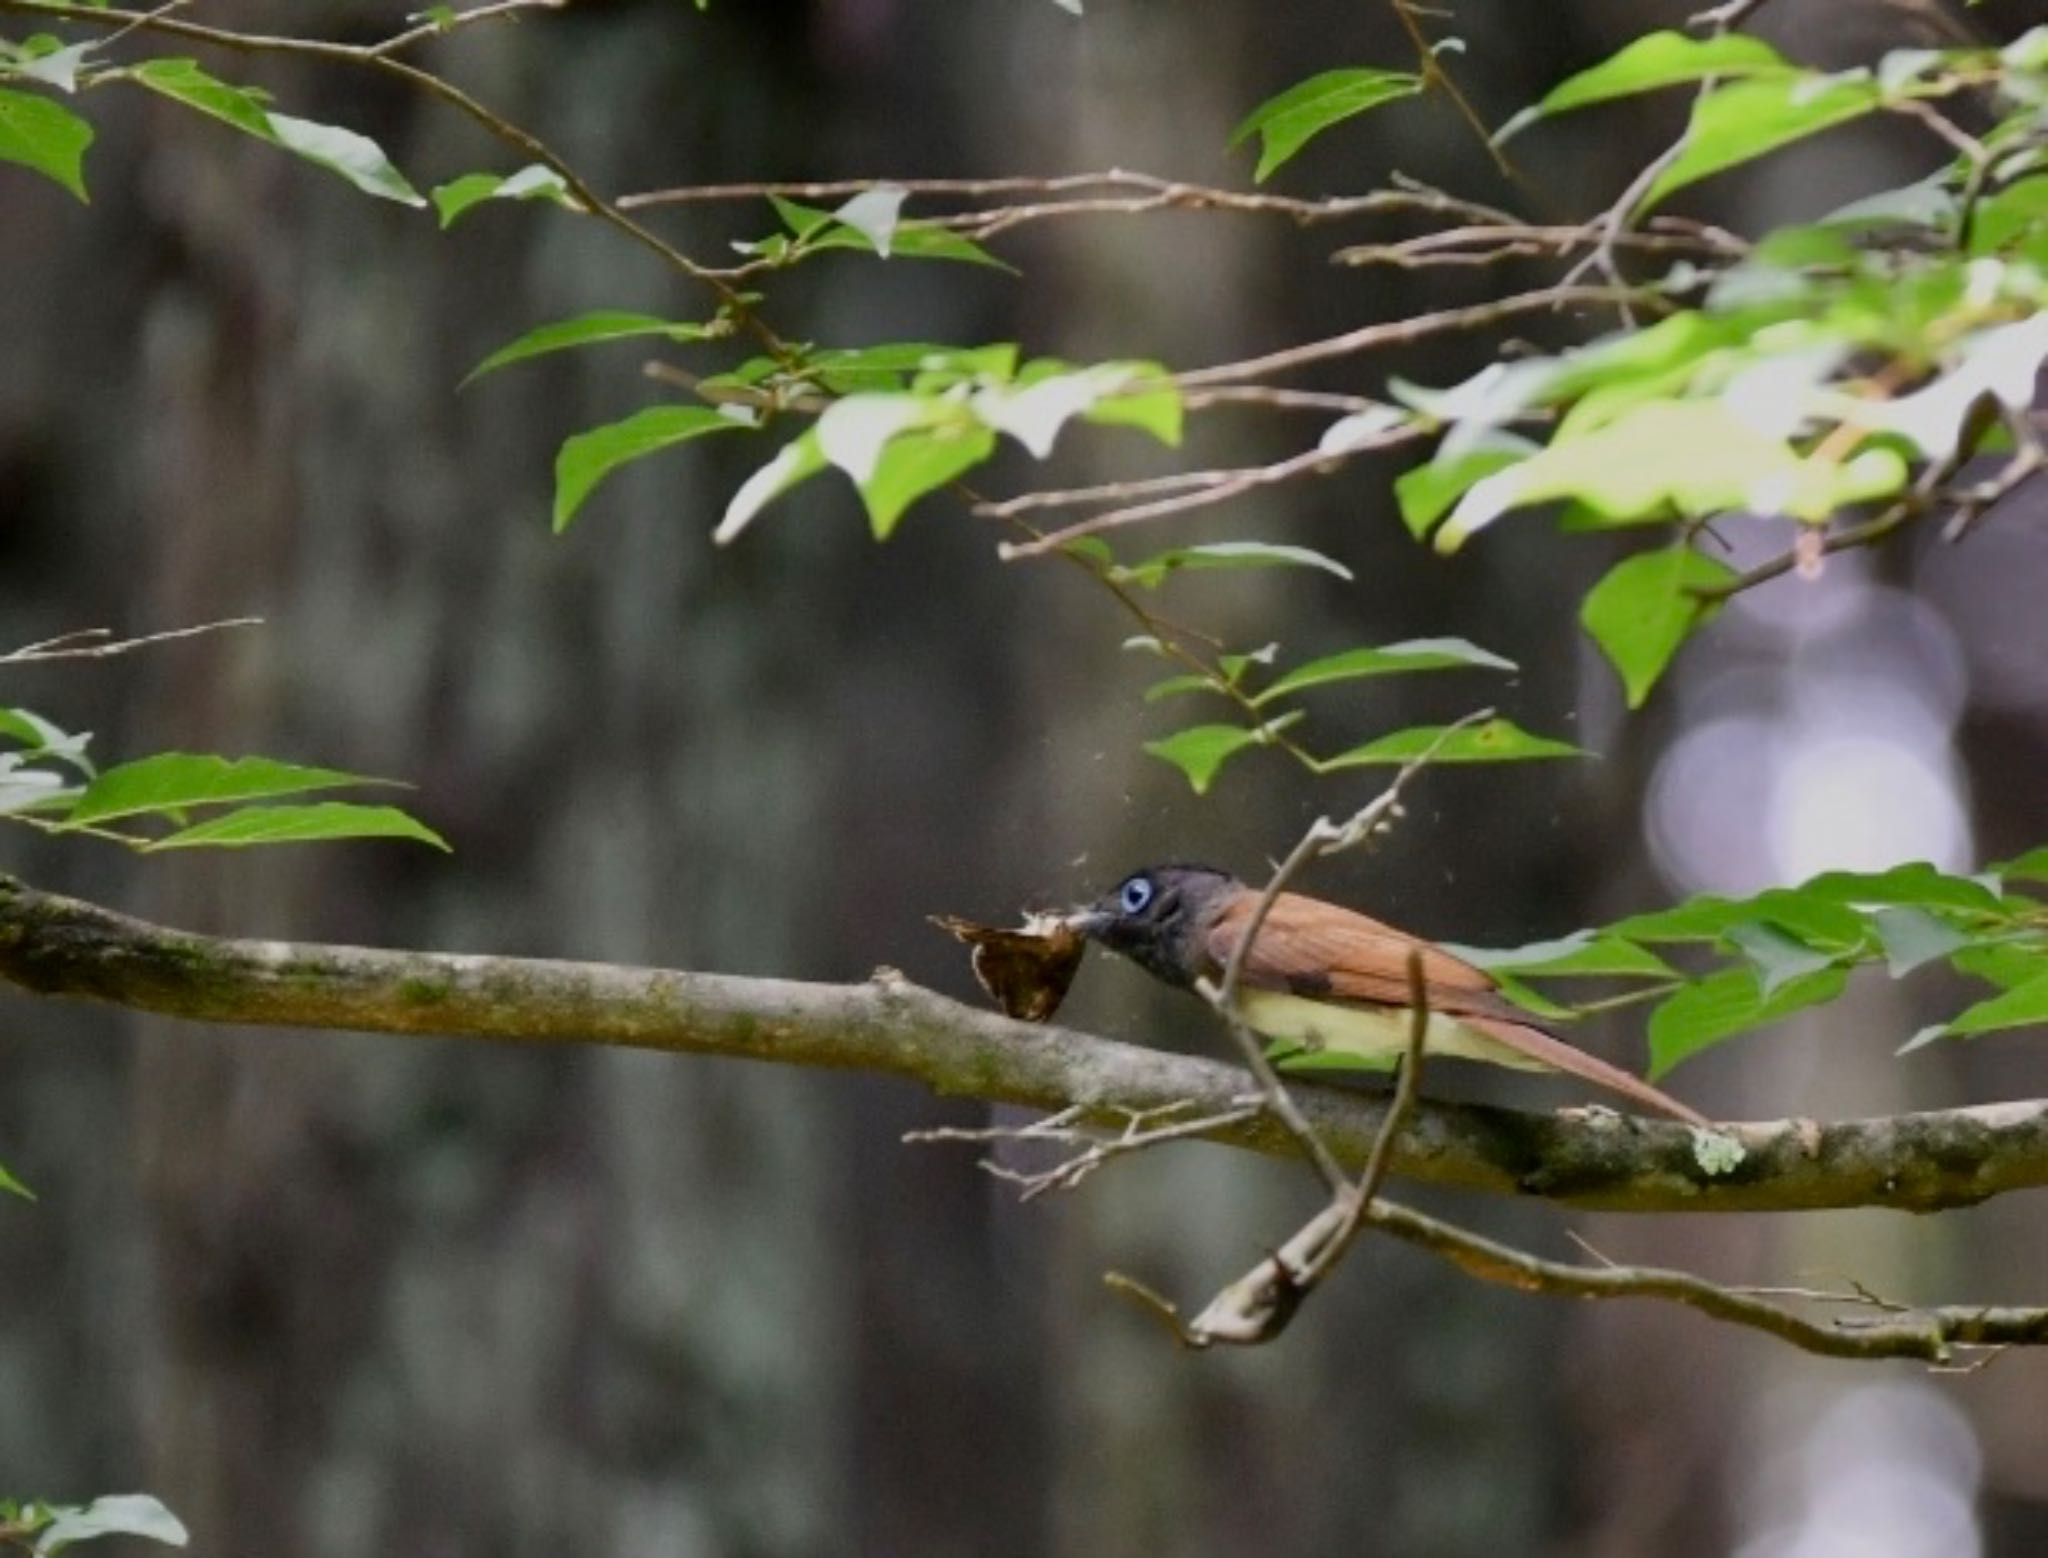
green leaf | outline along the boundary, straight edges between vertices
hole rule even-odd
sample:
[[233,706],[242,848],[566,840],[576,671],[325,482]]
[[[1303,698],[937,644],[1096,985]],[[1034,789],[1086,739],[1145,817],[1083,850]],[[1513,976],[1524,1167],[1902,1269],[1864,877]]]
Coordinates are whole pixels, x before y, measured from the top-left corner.
[[476,172],[436,186],[430,193],[444,231],[475,205],[490,200],[522,200],[545,199],[568,210],[581,210],[581,206],[569,193],[566,181],[555,170],[536,163],[505,176]]
[[1998,895],[1979,881],[1944,874],[1928,862],[1911,862],[1876,873],[1835,871],[1815,877],[1795,890],[1803,895],[1832,902],[1861,906],[1909,905],[2003,914],[2006,907]]
[[2048,883],[2048,846],[2043,846],[1988,867],[1990,873],[2001,877]]
[[1177,386],[1165,381],[1166,370],[1159,364],[1143,364],[1157,377],[1152,386],[1106,396],[1081,413],[1083,420],[1100,426],[1125,426],[1146,432],[1168,447],[1178,447],[1183,437],[1184,415],[1183,397]]
[[1405,641],[1378,647],[1358,648],[1314,660],[1285,673],[1252,700],[1259,703],[1329,683],[1375,676],[1446,669],[1481,668],[1513,673],[1518,669],[1515,663],[1459,638],[1432,638]]
[[2004,991],[1968,1008],[1943,1027],[1944,1036],[1971,1036],[2013,1028],[2048,1023],[2048,976],[2043,976]]
[[1261,137],[1261,150],[1254,181],[1261,182],[1296,154],[1315,135],[1337,123],[1385,103],[1416,94],[1422,89],[1422,78],[1411,73],[1364,68],[1325,71],[1265,101],[1241,122],[1227,143],[1234,148],[1256,133]]
[[277,143],[261,93],[224,83],[208,74],[192,59],[154,59],[134,67],[129,76],[143,86],[273,145]]
[[1197,795],[1206,793],[1226,760],[1249,747],[1269,744],[1271,734],[1294,722],[1299,716],[1290,713],[1255,729],[1229,725],[1207,725],[1188,728],[1162,739],[1145,743],[1144,750],[1182,770]]
[[735,539],[770,501],[823,471],[828,464],[814,426],[779,450],[774,457],[751,475],[734,494],[713,534],[714,544],[725,545]]
[[1713,618],[1719,603],[1703,599],[1695,591],[1728,583],[1738,576],[1733,569],[1682,544],[1635,555],[1614,566],[1588,594],[1581,607],[1581,623],[1622,677],[1629,708],[1640,708],[1678,648],[1690,634]]
[[492,371],[523,360],[572,348],[621,340],[659,336],[678,343],[701,341],[709,333],[704,325],[666,320],[645,314],[605,310],[537,327],[489,355],[463,378],[463,386]]
[[32,1202],[36,1200],[34,1193],[8,1170],[4,1164],[0,1164],[0,1192],[11,1194]]
[[1722,400],[1660,400],[1635,405],[1589,429],[1565,428],[1542,452],[1472,484],[1435,537],[1436,550],[1448,554],[1509,510],[1558,499],[1576,499],[1615,525],[1673,517],[1707,517],[1738,508],[1819,521],[1847,504],[1894,494],[1904,485],[1905,461],[1892,449],[1872,446],[1844,460],[1799,454],[1788,443],[1745,422]]
[[1757,974],[1762,995],[1768,999],[1786,984],[1834,964],[1842,954],[1812,946],[1767,920],[1733,925],[1724,932],[1723,939],[1746,958]]
[[1479,449],[1448,460],[1439,458],[1403,473],[1394,483],[1395,496],[1406,527],[1417,540],[1423,540],[1469,489],[1486,478],[1531,456],[1539,446],[1514,435],[1500,435]]
[[1678,189],[1832,127],[1849,122],[1883,106],[1880,86],[1866,76],[1827,77],[1800,71],[1735,81],[1710,91],[1695,105],[1680,154],[1653,183],[1637,211],[1647,211]]
[[921,496],[949,483],[994,455],[996,434],[982,427],[956,425],[908,432],[885,443],[871,477],[858,487],[876,539],[887,541],[905,510]]
[[1808,897],[1797,889],[1773,889],[1749,899],[1733,900],[1714,895],[1701,895],[1671,908],[1627,917],[1606,927],[1607,933],[1641,941],[1658,942],[1718,941],[1733,927],[1748,922],[1765,922],[1779,926],[1812,945],[1830,945],[1847,950],[1861,945],[1868,929],[1863,915],[1839,903]]
[[60,1508],[53,1511],[54,1518],[38,1532],[33,1552],[40,1555],[56,1554],[72,1544],[115,1535],[134,1536],[177,1547],[186,1547],[190,1538],[185,1526],[159,1501],[149,1495],[103,1495],[84,1508]]
[[664,405],[646,408],[624,419],[572,436],[563,443],[556,459],[553,530],[563,533],[593,489],[619,467],[666,448],[713,433],[738,429],[741,424],[711,408]]
[[[836,213],[807,206],[776,196],[768,197],[803,252],[813,252],[831,249],[847,249],[883,255],[871,234],[840,220]],[[915,220],[895,224],[889,235],[889,248],[885,256],[967,262],[1014,272],[1014,268],[952,230]]]
[[43,174],[69,190],[82,202],[88,199],[83,181],[82,156],[94,137],[93,126],[66,107],[40,96],[0,88],[0,161],[13,162]]
[[1434,748],[1433,763],[1467,763],[1513,761],[1585,756],[1581,749],[1568,743],[1533,735],[1505,719],[1495,719],[1480,725],[1460,728],[1445,736],[1446,726],[1415,727],[1395,732],[1321,762],[1323,771],[1365,766],[1396,766],[1412,761]]
[[194,847],[232,847],[369,838],[394,838],[416,840],[447,852],[450,847],[439,834],[397,808],[334,802],[308,804],[245,806],[145,844],[145,852]]
[[1659,1004],[1649,1019],[1650,1080],[1660,1080],[1682,1061],[1724,1040],[1839,996],[1849,977],[1844,969],[1831,966],[1789,981],[1766,998],[1760,987],[1757,974],[1748,967],[1719,971],[1680,990]]
[[2036,946],[1996,943],[1981,943],[1957,951],[1950,959],[1951,965],[1959,972],[2009,989],[2048,977],[2048,951]]
[[1924,910],[1910,907],[1887,907],[1873,914],[1873,926],[1885,953],[1889,972],[1893,978],[1902,978],[1925,964],[1945,957],[1970,944],[1971,938],[1963,931]]
[[1787,61],[1766,43],[1745,34],[1730,32],[1707,38],[1696,38],[1668,29],[1640,37],[1598,65],[1570,77],[1534,105],[1516,114],[1494,135],[1495,144],[1502,143],[1538,119],[1641,92],[1704,79],[1792,71]]
[[1347,567],[1323,554],[1304,547],[1256,542],[1222,542],[1172,549],[1131,565],[1117,566],[1112,572],[1113,580],[1155,589],[1174,572],[1185,571],[1279,567],[1304,567],[1318,569],[1349,582],[1355,577]]
[[278,144],[306,160],[334,172],[367,194],[413,207],[424,207],[428,203],[392,164],[374,140],[343,127],[326,125],[272,112],[266,117]]
[[191,807],[233,803],[334,788],[394,783],[347,772],[290,764],[259,757],[228,759],[211,755],[163,753],[107,769],[93,781],[65,819],[69,825],[96,824],[127,816],[178,811]]
[[1481,949],[1446,945],[1445,949],[1490,973],[1512,972],[1519,977],[1639,977],[1665,979],[1678,977],[1677,971],[1651,951],[1615,936],[1583,931],[1569,937],[1504,949]]
[[1224,691],[1213,677],[1197,674],[1183,674],[1159,681],[1146,688],[1143,694],[1143,700],[1148,703],[1160,701],[1170,697],[1199,692],[1220,694]]

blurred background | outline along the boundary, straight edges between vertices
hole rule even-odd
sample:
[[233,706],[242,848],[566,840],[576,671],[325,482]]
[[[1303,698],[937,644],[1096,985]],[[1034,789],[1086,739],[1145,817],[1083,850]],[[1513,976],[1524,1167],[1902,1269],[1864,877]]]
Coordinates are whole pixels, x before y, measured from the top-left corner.
[[[903,1131],[985,1115],[896,1082],[647,1055],[211,1029],[0,997],[0,1155],[42,1198],[0,1201],[0,1489],[62,1501],[146,1488],[184,1517],[209,1555],[1172,1553],[2013,1555],[2048,1551],[2048,1358],[2015,1354],[1970,1377],[1820,1362],[1686,1312],[1520,1298],[1370,1240],[1276,1347],[1187,1357],[1100,1285],[1110,1267],[1198,1300],[1295,1225],[1317,1193],[1300,1168],[1192,1146],[1126,1163],[1074,1196],[1020,1207],[960,1149],[901,1145]],[[214,931],[647,962],[838,982],[886,963],[966,997],[964,960],[923,918],[1069,900],[1161,855],[1259,871],[1315,815],[1367,797],[1254,754],[1201,802],[1138,745],[1189,719],[1138,698],[1156,668],[1118,649],[1128,624],[1069,570],[997,562],[989,532],[937,499],[877,549],[844,485],[820,480],[719,553],[707,532],[763,447],[724,440],[646,462],[604,487],[566,538],[547,533],[551,462],[560,438],[654,399],[633,345],[554,358],[455,391],[469,366],[528,326],[600,306],[699,315],[704,303],[608,234],[538,206],[482,208],[450,233],[164,102],[97,93],[90,207],[0,167],[0,602],[9,646],[95,624],[131,633],[250,613],[269,625],[99,665],[17,670],[0,696],[95,736],[103,758],[168,748],[265,754],[408,778],[457,855],[373,844],[179,861],[6,837],[0,867],[146,915]],[[1447,563],[1411,545],[1390,506],[1391,463],[1362,462],[1169,532],[1313,544],[1357,571],[1175,582],[1168,608],[1249,648],[1278,637],[1295,657],[1422,634],[1463,634],[1525,667],[1513,684],[1346,688],[1317,713],[1330,745],[1494,700],[1523,725],[1580,738],[1602,761],[1434,774],[1385,848],[1325,867],[1309,886],[1447,940],[1511,945],[1704,889],[1745,891],[1821,869],[1925,858],[1956,868],[2048,840],[2048,545],[2027,492],[1959,549],[1853,554],[1742,599],[1635,719],[1573,624],[1577,600],[1616,551],[1519,520]],[[589,2],[558,18],[469,31],[430,58],[613,191],[760,177],[988,175],[1122,167],[1239,184],[1250,160],[1222,149],[1244,111],[1314,70],[1411,58],[1380,5],[1093,0],[1081,21],[1044,0]],[[1505,277],[1335,270],[1328,250],[1371,235],[1185,214],[1030,229],[1003,250],[1027,275],[844,258],[800,271],[769,306],[783,332],[824,343],[1022,340],[1028,353],[1211,363],[1512,284]],[[1904,1298],[2042,1301],[2048,1242],[2028,1197],[1956,1214],[1632,1219],[1409,1191],[1420,1204],[1547,1253],[1682,1264],[1727,1282],[1860,1280]],[[1722,1115],[1865,1114],[2048,1091],[2048,1049],[2031,1035],[1890,1055],[1957,991],[1889,983],[1687,1066],[1674,1090]],[[1491,121],[1686,5],[1464,0],[1453,68]],[[207,57],[290,112],[371,132],[421,185],[508,160],[464,123],[364,74]],[[1454,114],[1418,101],[1327,136],[1280,177],[1290,193],[1362,191],[1396,169],[1489,201],[1511,200]],[[1694,209],[1749,229],[1914,177],[1930,149],[1900,128],[1816,146],[1707,189]],[[1676,99],[1570,118],[1526,140],[1524,161],[1559,212],[1596,210],[1678,126]],[[1779,0],[1764,29],[1809,62],[1843,65],[1953,25],[1920,5]],[[1207,1051],[1219,1035],[1132,968],[1091,962],[1065,1015],[1079,1026]],[[201,19],[372,40],[398,25],[397,4],[210,4]],[[1276,458],[1317,431],[1259,413],[1201,418],[1185,463]],[[1389,372],[1446,384],[1487,361],[1488,343],[1443,342],[1313,381],[1374,391]],[[1082,479],[1164,468],[1138,437],[1070,432],[1050,476]],[[757,207],[654,218],[704,253],[772,225]],[[1994,31],[2042,19],[2033,0],[1971,12]],[[1604,1047],[1640,1064],[1640,1023],[1616,1021]],[[1569,1102],[1570,1090],[1512,1078],[1517,1100]],[[1598,320],[1531,326],[1555,343]]]

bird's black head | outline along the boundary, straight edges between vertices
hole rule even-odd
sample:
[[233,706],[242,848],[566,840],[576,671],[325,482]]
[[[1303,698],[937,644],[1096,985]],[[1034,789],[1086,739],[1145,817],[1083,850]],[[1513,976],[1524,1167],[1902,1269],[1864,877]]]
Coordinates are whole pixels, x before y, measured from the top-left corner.
[[1211,922],[1243,884],[1224,872],[1201,865],[1174,864],[1148,867],[1129,875],[1115,890],[1074,916],[1070,923],[1104,946],[1131,958],[1156,977],[1185,988],[1210,969],[1203,938]]

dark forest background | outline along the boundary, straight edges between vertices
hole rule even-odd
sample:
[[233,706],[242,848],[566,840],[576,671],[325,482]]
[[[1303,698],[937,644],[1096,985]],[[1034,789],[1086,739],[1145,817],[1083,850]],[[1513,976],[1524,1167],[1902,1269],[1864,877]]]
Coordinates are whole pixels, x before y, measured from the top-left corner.
[[[1189,1358],[1099,1284],[1110,1266],[1191,1296],[1236,1273],[1316,1198],[1300,1169],[1193,1146],[1123,1165],[1073,1197],[1020,1207],[961,1150],[899,1144],[904,1130],[982,1115],[893,1082],[642,1055],[216,1030],[0,999],[0,1154],[42,1197],[0,1206],[0,1486],[56,1500],[147,1488],[218,1555],[693,1554],[2025,1554],[2048,1549],[2048,1358],[2015,1355],[1968,1379],[1818,1362],[1683,1312],[1575,1308],[1472,1284],[1413,1251],[1369,1243],[1275,1348]],[[448,233],[166,103],[106,92],[89,209],[19,170],[0,170],[0,604],[9,644],[96,624],[131,633],[253,612],[269,624],[98,666],[16,671],[4,693],[119,752],[245,750],[408,778],[456,856],[378,844],[161,861],[10,835],[0,865],[48,885],[205,930],[622,960],[841,981],[885,963],[964,997],[965,965],[923,916],[1069,900],[1156,856],[1208,858],[1250,873],[1351,792],[1248,758],[1203,802],[1137,745],[1173,727],[1111,604],[1064,569],[997,562],[990,533],[940,498],[877,549],[843,486],[816,482],[722,553],[707,532],[757,452],[708,444],[622,474],[560,540],[546,526],[555,445],[652,397],[633,346],[553,358],[456,393],[463,372],[528,325],[604,306],[675,314],[702,305],[611,234],[535,206],[483,209]],[[1602,762],[1430,775],[1393,840],[1310,884],[1432,935],[1479,944],[1532,940],[1704,887],[1753,885],[1871,847],[1965,863],[2040,840],[2048,727],[2048,543],[2025,513],[1951,554],[1883,553],[1761,591],[1704,638],[1640,718],[1576,635],[1574,602],[1614,552],[1508,525],[1448,563],[1412,545],[1390,508],[1391,465],[1365,463],[1174,532],[1304,541],[1347,561],[1359,582],[1249,574],[1177,585],[1179,610],[1232,638],[1301,652],[1456,632],[1522,663],[1504,709],[1532,729],[1577,731]],[[434,60],[612,190],[768,177],[988,175],[1126,166],[1213,183],[1248,177],[1224,139],[1254,103],[1319,68],[1408,60],[1381,6],[1092,0],[1082,21],[1043,1],[637,0],[462,35]],[[1037,227],[1005,249],[1026,276],[859,259],[807,268],[768,307],[786,333],[832,343],[1018,340],[1031,352],[1199,365],[1508,285],[1327,266],[1334,239],[1238,215]],[[1626,1219],[1436,1197],[1468,1221],[1568,1256],[1567,1226],[1619,1259],[1686,1264],[1728,1281],[1854,1276],[1913,1297],[2039,1298],[2048,1282],[2038,1203],[2015,1198],[1964,1214]],[[1698,1061],[1673,1086],[1725,1115],[1844,1114],[2043,1091],[2048,1051],[2026,1036],[1890,1059],[1939,992],[1884,987]],[[1462,0],[1457,74],[1492,121],[1686,5]],[[504,161],[464,124],[362,74],[217,60],[294,112],[371,132],[420,183]],[[1280,181],[1305,193],[1368,188],[1396,169],[1494,201],[1510,198],[1454,114],[1421,101],[1323,138]],[[1695,208],[1747,228],[1907,178],[1930,150],[1908,132],[1831,141],[1710,189]],[[1526,164],[1561,211],[1597,209],[1677,127],[1679,100],[1569,119],[1527,139]],[[1782,0],[1765,29],[1802,59],[1845,64],[1933,24],[1915,7]],[[1066,1014],[1076,1025],[1207,1049],[1212,1025],[1129,968],[1090,964]],[[381,37],[402,7],[351,0],[309,10],[210,0],[205,18]],[[1236,412],[1202,421],[1186,461],[1277,457],[1303,430]],[[1447,683],[1335,704],[1360,733],[1463,711]],[[1136,471],[1154,455],[1112,435],[1068,436],[1061,474]],[[1487,359],[1455,342],[1369,365],[1446,384]],[[766,230],[754,209],[662,221],[700,242]],[[1973,13],[1993,29],[2043,19],[2012,3]],[[1514,1078],[1513,1097],[1568,1102],[1570,1091]],[[1829,832],[1846,807],[1877,841]]]

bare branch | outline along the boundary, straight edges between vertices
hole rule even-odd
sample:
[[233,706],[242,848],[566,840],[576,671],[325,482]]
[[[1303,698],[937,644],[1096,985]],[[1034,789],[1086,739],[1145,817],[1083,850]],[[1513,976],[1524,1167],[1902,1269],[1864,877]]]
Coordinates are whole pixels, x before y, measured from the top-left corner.
[[229,629],[263,625],[263,619],[255,617],[238,617],[144,635],[131,639],[115,640],[110,629],[100,628],[78,630],[0,654],[0,666],[44,663],[55,661],[111,658],[143,648]]

